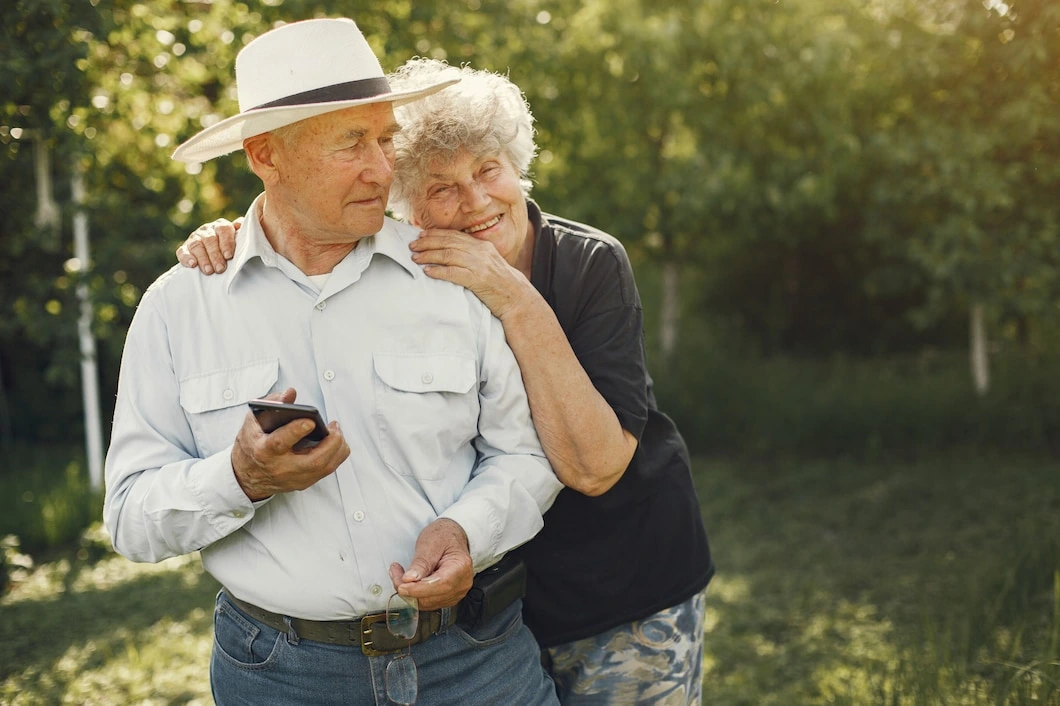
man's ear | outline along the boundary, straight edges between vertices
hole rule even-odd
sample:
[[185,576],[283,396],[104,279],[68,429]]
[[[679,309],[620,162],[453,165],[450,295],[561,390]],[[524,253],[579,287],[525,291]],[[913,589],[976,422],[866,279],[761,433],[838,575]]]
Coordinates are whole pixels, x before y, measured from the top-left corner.
[[262,181],[267,186],[274,183],[278,179],[277,156],[277,142],[269,132],[245,139],[242,145],[251,169]]

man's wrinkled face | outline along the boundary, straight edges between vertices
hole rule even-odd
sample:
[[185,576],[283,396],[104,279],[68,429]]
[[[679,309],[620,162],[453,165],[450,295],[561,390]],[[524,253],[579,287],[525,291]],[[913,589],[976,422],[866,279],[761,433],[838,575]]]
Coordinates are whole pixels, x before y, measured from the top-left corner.
[[266,209],[272,201],[283,211],[287,220],[301,232],[319,242],[342,242],[376,233],[381,229],[393,175],[394,157],[393,137],[399,130],[390,102],[340,110],[301,121],[283,139],[273,134],[278,181],[269,185]]
[[432,162],[421,192],[413,203],[414,219],[417,225],[424,228],[444,228],[464,231],[477,238],[492,242],[505,260],[514,265],[528,234],[528,216],[526,199],[519,180],[519,174],[506,155],[493,153],[477,157],[462,150],[449,163],[439,160]]

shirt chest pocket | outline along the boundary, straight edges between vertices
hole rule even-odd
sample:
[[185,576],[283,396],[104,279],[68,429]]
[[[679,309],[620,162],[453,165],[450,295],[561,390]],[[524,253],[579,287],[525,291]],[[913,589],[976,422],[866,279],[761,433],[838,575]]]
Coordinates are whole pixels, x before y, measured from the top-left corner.
[[375,376],[376,416],[381,454],[386,465],[397,473],[425,480],[438,480],[457,454],[469,455],[469,469],[476,453],[469,443],[478,435],[479,407],[477,365],[476,358],[469,353],[374,353],[373,360]]
[[204,458],[224,449],[232,444],[248,410],[246,403],[250,400],[267,395],[278,380],[278,359],[269,359],[246,364],[242,366],[192,375],[180,381],[180,403],[193,431],[200,457]]

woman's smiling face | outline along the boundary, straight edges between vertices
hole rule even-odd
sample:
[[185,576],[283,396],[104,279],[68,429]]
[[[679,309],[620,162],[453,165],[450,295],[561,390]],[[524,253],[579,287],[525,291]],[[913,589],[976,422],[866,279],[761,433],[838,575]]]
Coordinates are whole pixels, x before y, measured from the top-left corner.
[[526,199],[517,170],[504,153],[492,153],[477,157],[462,149],[450,160],[437,160],[431,163],[422,189],[412,205],[414,224],[422,228],[438,228],[464,231],[474,237],[491,242],[506,261],[514,266],[528,236],[529,223]]

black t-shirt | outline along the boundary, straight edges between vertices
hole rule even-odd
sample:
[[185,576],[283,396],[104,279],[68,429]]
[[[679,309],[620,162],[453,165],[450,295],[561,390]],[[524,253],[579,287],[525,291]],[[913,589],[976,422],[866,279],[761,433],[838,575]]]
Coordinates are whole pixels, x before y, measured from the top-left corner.
[[529,212],[535,235],[531,281],[554,311],[578,359],[598,391],[614,409],[622,426],[639,439],[639,446],[622,478],[605,494],[593,498],[565,488],[545,516],[544,530],[517,551],[527,563],[529,576],[523,618],[544,648],[592,636],[683,602],[707,585],[714,570],[691,476],[687,449],[672,421],[657,409],[645,360],[641,304],[626,251],[614,237],[585,225],[544,214],[530,201]]

